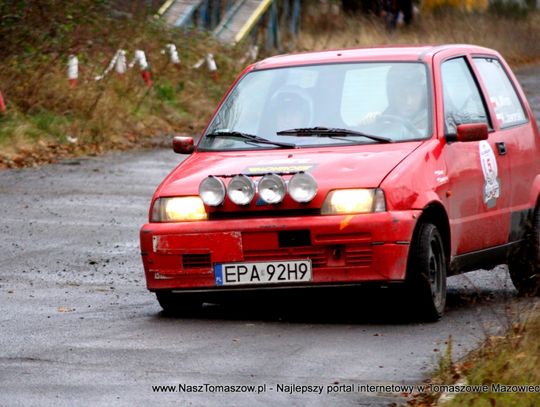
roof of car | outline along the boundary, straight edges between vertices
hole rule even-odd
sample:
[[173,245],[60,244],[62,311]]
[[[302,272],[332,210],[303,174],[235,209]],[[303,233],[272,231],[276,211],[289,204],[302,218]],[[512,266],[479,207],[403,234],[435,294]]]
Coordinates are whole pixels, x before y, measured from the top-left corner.
[[259,62],[255,65],[255,69],[266,69],[270,68],[310,64],[351,62],[360,61],[376,61],[380,60],[397,61],[404,61],[425,60],[434,54],[441,51],[493,53],[493,50],[472,45],[458,44],[448,44],[446,45],[399,46],[381,46],[365,48],[346,49],[297,53],[293,54],[287,54],[271,57]]

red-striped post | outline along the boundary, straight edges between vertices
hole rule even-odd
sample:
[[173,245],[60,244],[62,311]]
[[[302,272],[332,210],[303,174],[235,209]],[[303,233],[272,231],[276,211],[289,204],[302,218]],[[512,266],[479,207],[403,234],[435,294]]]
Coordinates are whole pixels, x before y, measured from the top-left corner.
[[3,96],[1,90],[0,93],[0,111],[1,113],[5,113],[7,110]]

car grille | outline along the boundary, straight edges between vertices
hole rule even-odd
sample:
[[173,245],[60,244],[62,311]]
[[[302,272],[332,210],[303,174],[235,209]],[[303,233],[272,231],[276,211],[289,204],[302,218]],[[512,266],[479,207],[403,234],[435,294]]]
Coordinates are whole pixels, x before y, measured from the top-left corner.
[[[335,261],[341,259],[341,266],[367,266],[371,264],[372,260],[372,250],[371,245],[365,245],[345,246],[325,246],[287,247],[271,249],[244,249],[244,262],[256,262],[297,260],[302,259],[310,259],[312,263],[313,268],[319,268],[329,266],[336,267]],[[202,254],[182,254],[182,261],[183,269],[207,269],[212,267],[211,253],[204,253]]]
[[372,260],[372,251],[371,246],[350,246],[345,248],[345,257],[347,265],[360,266],[365,266],[371,264]]
[[182,255],[182,260],[183,268],[186,269],[207,268],[211,268],[211,255],[208,253],[204,254],[186,254]]

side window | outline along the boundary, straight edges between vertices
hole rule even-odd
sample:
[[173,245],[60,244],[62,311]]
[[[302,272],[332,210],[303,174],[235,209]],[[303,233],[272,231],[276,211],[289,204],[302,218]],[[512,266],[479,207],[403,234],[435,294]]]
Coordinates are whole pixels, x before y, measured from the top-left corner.
[[474,62],[485,85],[496,114],[497,119],[503,129],[504,128],[528,122],[524,109],[512,84],[505,71],[498,60],[490,58],[473,58]]
[[456,58],[443,63],[441,67],[441,73],[443,89],[443,97],[445,121],[445,130],[446,134],[452,134],[456,132],[457,125],[467,123],[488,123],[486,111],[478,88],[475,82],[471,72],[464,58]]

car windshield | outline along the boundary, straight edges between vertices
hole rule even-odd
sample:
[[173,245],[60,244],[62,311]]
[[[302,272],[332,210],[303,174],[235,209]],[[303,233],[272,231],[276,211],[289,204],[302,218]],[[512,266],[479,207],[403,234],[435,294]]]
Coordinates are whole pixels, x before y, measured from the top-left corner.
[[[407,141],[427,138],[431,132],[430,95],[425,64],[418,62],[362,62],[356,63],[300,66],[252,71],[242,78],[230,93],[209,125],[199,146],[203,150],[276,149],[288,144],[297,148],[321,145],[344,145]],[[254,137],[238,137],[240,133]]]

